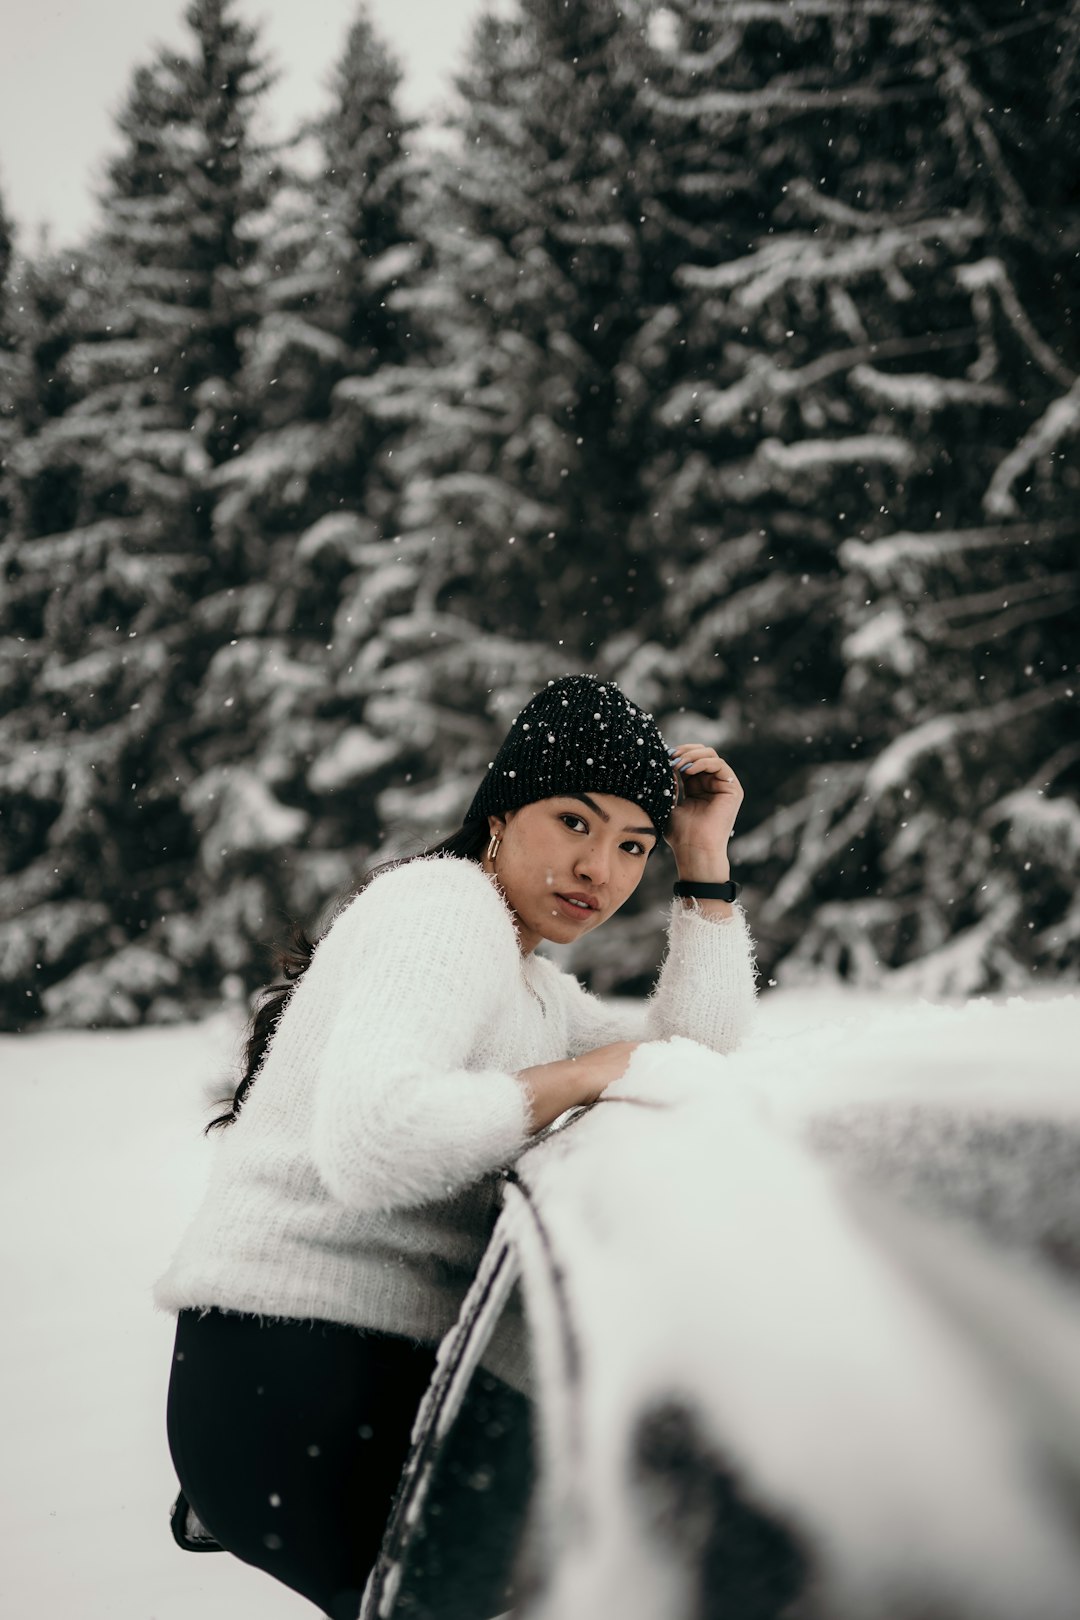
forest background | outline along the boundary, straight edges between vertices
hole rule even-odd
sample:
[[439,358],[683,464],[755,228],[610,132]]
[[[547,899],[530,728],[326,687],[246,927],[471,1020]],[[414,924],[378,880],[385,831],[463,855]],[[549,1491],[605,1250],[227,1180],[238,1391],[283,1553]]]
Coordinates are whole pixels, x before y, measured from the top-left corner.
[[[324,114],[271,148],[256,133],[273,74],[237,0],[193,0],[186,52],[160,51],[133,74],[94,232],[74,250],[27,252],[0,207],[0,1028],[171,1022],[260,985],[289,918],[322,919],[367,865],[452,831],[514,710],[547,679],[580,668],[619,680],[675,741],[702,737],[731,759],[748,791],[733,854],[768,980],[797,983],[822,973],[929,994],[967,995],[1077,977],[1080,949],[1077,683],[1080,165],[1080,0],[519,0],[476,24],[454,114],[434,138],[399,112],[400,72],[362,9],[343,45]],[[660,951],[670,871],[657,856],[630,916],[577,947],[570,964],[600,991],[642,992]]]

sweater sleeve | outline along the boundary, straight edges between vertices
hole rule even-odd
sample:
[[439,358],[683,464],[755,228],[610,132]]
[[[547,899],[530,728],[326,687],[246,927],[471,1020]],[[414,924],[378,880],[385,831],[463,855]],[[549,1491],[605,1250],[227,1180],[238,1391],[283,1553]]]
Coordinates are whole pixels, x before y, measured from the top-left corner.
[[339,917],[321,949],[337,934],[328,971],[338,976],[335,998],[337,1008],[316,1079],[312,1143],[313,1162],[330,1193],[349,1208],[370,1211],[412,1206],[445,1197],[513,1157],[527,1135],[528,1101],[524,1085],[507,1072],[466,1068],[467,1055],[480,1044],[485,1025],[498,1003],[518,947],[509,914],[486,878],[470,863],[447,858],[409,862],[374,880]]
[[717,920],[677,899],[672,905],[668,933],[668,949],[654,990],[646,1003],[630,1001],[622,1008],[615,1002],[604,1003],[573,981],[569,1010],[571,1056],[616,1040],[660,1040],[683,1035],[722,1054],[735,1050],[749,1027],[756,1001],[755,970],[752,941],[743,910],[736,906],[731,917]]

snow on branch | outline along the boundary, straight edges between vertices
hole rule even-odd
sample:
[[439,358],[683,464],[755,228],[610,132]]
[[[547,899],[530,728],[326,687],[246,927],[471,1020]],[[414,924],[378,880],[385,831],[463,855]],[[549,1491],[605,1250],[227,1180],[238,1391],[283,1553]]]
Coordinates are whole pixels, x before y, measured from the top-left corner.
[[981,709],[935,716],[890,743],[871,763],[865,777],[865,802],[870,803],[907,784],[920,764],[928,757],[954,751],[961,742],[977,734],[997,731],[1058,702],[1069,695],[1067,682],[1059,682]]
[[714,488],[724,500],[743,504],[755,502],[765,495],[778,494],[796,505],[808,505],[819,497],[822,485],[844,469],[890,468],[901,478],[916,465],[916,448],[907,440],[891,434],[863,434],[831,439],[806,439],[788,444],[775,437],[761,441],[750,459],[722,467],[715,475]]
[[181,970],[178,964],[160,953],[138,944],[130,944],[105,960],[88,962],[42,993],[42,1001],[53,1027],[83,1029],[100,1024],[136,1025],[140,1022],[141,1006],[157,993],[177,989],[181,978]]
[[1027,856],[1033,855],[1062,871],[1080,872],[1080,808],[1064,794],[1049,799],[1037,789],[1025,788],[1011,793],[991,806],[981,817],[988,827],[1007,822],[1007,840],[1012,848]]
[[633,251],[637,250],[637,240],[626,223],[608,223],[583,224],[575,221],[564,225],[556,223],[549,227],[550,233],[555,239],[574,246],[609,246],[620,250]]
[[[354,512],[339,511],[327,513],[302,533],[297,543],[294,556],[298,562],[312,563],[329,553],[335,560],[340,558],[354,567],[362,565],[372,544],[378,545],[376,524]],[[380,546],[380,556],[386,554]]]
[[1075,380],[1074,374],[1042,339],[1023,307],[1003,262],[995,257],[986,257],[974,263],[959,265],[955,270],[956,282],[974,298],[991,290],[997,293],[1003,314],[1043,370],[1069,388]]
[[928,248],[936,243],[955,251],[982,234],[986,225],[979,219],[964,215],[927,219],[838,243],[828,243],[811,234],[790,233],[741,258],[712,267],[685,265],[675,273],[679,284],[709,292],[731,291],[745,308],[755,311],[794,281],[804,285],[853,281],[871,274],[885,274],[905,263],[925,262]]
[[843,652],[850,664],[871,664],[888,670],[902,679],[913,675],[919,663],[918,643],[912,632],[913,626],[898,606],[890,606],[869,618],[843,640]]
[[314,761],[308,771],[307,784],[312,793],[323,794],[351,790],[366,779],[376,775],[400,757],[405,746],[401,738],[378,738],[367,726],[347,726]]
[[[290,478],[319,466],[325,453],[325,435],[322,423],[298,421],[256,440],[250,448],[210,471],[206,480],[211,487],[226,489],[239,484],[250,494],[263,492],[285,482]],[[225,521],[220,507],[214,518],[220,527]]]
[[1018,625],[1060,615],[1068,601],[1080,594],[1080,570],[1043,575],[1026,581],[1016,581],[987,590],[941,599],[924,611],[924,616],[945,626],[957,619],[979,619],[978,623],[959,630],[952,629],[940,638],[955,646],[970,646],[1000,636]]
[[251,363],[257,376],[279,370],[283,357],[292,352],[306,354],[318,365],[345,365],[349,358],[349,349],[338,337],[296,315],[277,314],[265,317],[260,327],[257,340],[252,346]]
[[396,245],[379,254],[364,265],[363,276],[365,287],[372,292],[394,285],[401,279],[413,273],[419,266],[422,260],[422,250],[419,244],[410,242]]
[[45,536],[24,541],[17,552],[20,567],[25,570],[62,570],[65,564],[72,564],[84,569],[95,568],[107,552],[122,545],[127,537],[137,532],[138,520],[109,518],[81,529],[76,529],[53,537]]
[[[662,403],[657,414],[666,427],[680,427],[691,421],[713,431],[723,431],[773,400],[803,397],[838,373],[862,371],[870,378],[884,377],[886,387],[923,379],[899,378],[877,371],[868,362],[939,351],[945,345],[939,336],[932,339],[896,339],[828,352],[803,367],[778,366],[769,355],[753,354],[748,358],[744,375],[724,389],[717,389],[701,378],[689,378],[676,386]],[[985,386],[968,382],[955,385],[965,390],[964,399],[976,397],[966,391]],[[952,388],[952,381],[927,374],[927,382],[939,382],[946,388]],[[1008,395],[991,401],[987,387],[985,403],[1007,402]],[[956,334],[965,343],[969,341],[969,333]]]
[[642,101],[655,111],[684,121],[699,120],[705,124],[727,126],[747,117],[759,118],[763,111],[776,111],[787,114],[822,113],[835,109],[870,108],[877,110],[884,106],[927,99],[935,93],[933,85],[911,84],[890,88],[873,83],[826,90],[810,90],[795,84],[777,83],[747,91],[713,90],[695,96],[675,97],[647,89],[642,92]]
[[[999,143],[987,118],[985,97],[973,84],[967,67],[960,56],[940,38],[938,44],[945,70],[941,79],[946,93],[953,97],[968,128],[981,152],[986,167],[997,183],[1002,200],[1004,221],[1011,231],[1018,233],[1024,230],[1029,212],[1026,198],[1009,168]],[[950,121],[946,120],[945,128],[950,128]]]
[[717,649],[734,642],[762,627],[793,616],[801,618],[810,613],[827,588],[821,581],[814,580],[804,585],[777,571],[743,588],[726,595],[702,615],[684,640],[683,655],[687,667],[705,667]]
[[125,668],[142,680],[161,670],[167,660],[167,651],[159,640],[143,637],[134,642],[124,641],[116,646],[100,648],[71,663],[45,669],[37,679],[41,691],[63,694],[85,689],[94,690],[105,686]]
[[902,474],[911,471],[918,457],[913,443],[897,435],[880,433],[876,434],[857,434],[835,439],[803,439],[790,444],[771,437],[760,442],[755,452],[754,460],[786,476],[818,472],[829,474],[838,467],[873,465],[887,465]]
[[311,822],[308,813],[300,808],[283,805],[257,773],[243,766],[216,766],[193,781],[184,791],[182,804],[202,835],[198,858],[212,877],[219,877],[231,863],[230,857],[250,852],[265,852],[298,842]]
[[160,357],[160,346],[151,339],[115,339],[102,343],[75,343],[65,356],[65,367],[76,389],[84,393],[110,378],[128,380],[147,377]]
[[849,376],[852,388],[872,405],[888,409],[898,409],[927,414],[958,405],[985,405],[1006,406],[1012,401],[1009,391],[999,384],[944,377],[931,373],[898,374],[881,372],[871,365],[862,364],[854,366]]
[[870,542],[854,539],[844,540],[839,549],[840,560],[846,569],[861,572],[878,587],[907,578],[920,578],[923,571],[934,564],[967,566],[966,559],[971,552],[1012,549],[1033,544],[1041,546],[1074,536],[1080,526],[1079,521],[1068,523],[1029,523],[926,533],[900,532]]
[[821,871],[841,857],[864,832],[881,809],[882,801],[911,783],[926,760],[936,757],[952,760],[965,740],[977,734],[1001,730],[1061,701],[1070,693],[1066,682],[1059,682],[979,710],[941,714],[921,723],[887,745],[870,764],[865,773],[859,800],[822,839],[819,826],[808,821],[797,861],[779,881],[765,909],[776,916],[804,901]]
[[863,772],[860,763],[844,761],[831,764],[813,775],[806,793],[790,802],[782,804],[748,833],[736,834],[732,846],[732,858],[739,864],[759,864],[792,847],[801,831],[826,803],[833,810],[850,801],[861,785]]
[[1050,455],[1065,437],[1080,430],[1080,378],[1077,378],[1067,394],[1056,399],[999,464],[983,497],[983,508],[991,517],[1018,517],[1021,507],[1012,492],[1012,487],[1039,460]]
[[1001,987],[1017,991],[1029,989],[1031,972],[1025,964],[1019,963],[1009,944],[1010,936],[1015,932],[1021,910],[1021,897],[993,878],[987,888],[986,910],[976,923],[956,934],[940,947],[894,970],[886,981],[890,991],[898,995],[930,998],[971,996],[987,988],[988,972]]
[[804,213],[859,232],[878,231],[895,227],[898,222],[897,214],[858,209],[825,194],[804,177],[800,176],[791,180],[786,187],[787,197]]
[[50,966],[69,957],[72,947],[84,942],[90,945],[99,941],[111,922],[110,911],[99,901],[72,898],[63,900],[49,900],[18,916],[11,916],[0,923],[0,978],[6,983],[31,980],[35,967]]
[[[773,23],[783,26],[799,27],[806,18],[837,18],[843,21],[849,20],[851,9],[850,0],[727,0],[723,10],[723,22],[735,31],[753,23]],[[899,0],[860,0],[859,15],[866,16],[906,18],[911,8]],[[697,55],[689,54],[679,59],[700,66],[710,59],[710,52]]]

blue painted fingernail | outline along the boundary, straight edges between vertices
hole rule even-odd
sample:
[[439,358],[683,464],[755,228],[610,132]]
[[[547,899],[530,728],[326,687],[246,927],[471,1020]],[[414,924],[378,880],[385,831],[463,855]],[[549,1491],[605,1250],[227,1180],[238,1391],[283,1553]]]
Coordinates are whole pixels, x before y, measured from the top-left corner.
[[682,761],[678,764],[677,769],[681,770],[685,770],[694,762],[689,761]]

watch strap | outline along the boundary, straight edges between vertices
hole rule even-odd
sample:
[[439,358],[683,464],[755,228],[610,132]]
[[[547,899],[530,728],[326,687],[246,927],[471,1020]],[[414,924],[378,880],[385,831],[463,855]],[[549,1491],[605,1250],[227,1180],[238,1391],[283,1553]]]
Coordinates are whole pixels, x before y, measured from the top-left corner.
[[741,885],[734,881],[729,881],[722,883],[698,882],[690,880],[678,880],[673,887],[673,894],[679,898],[708,899],[725,901],[729,903],[733,902],[741,891]]

